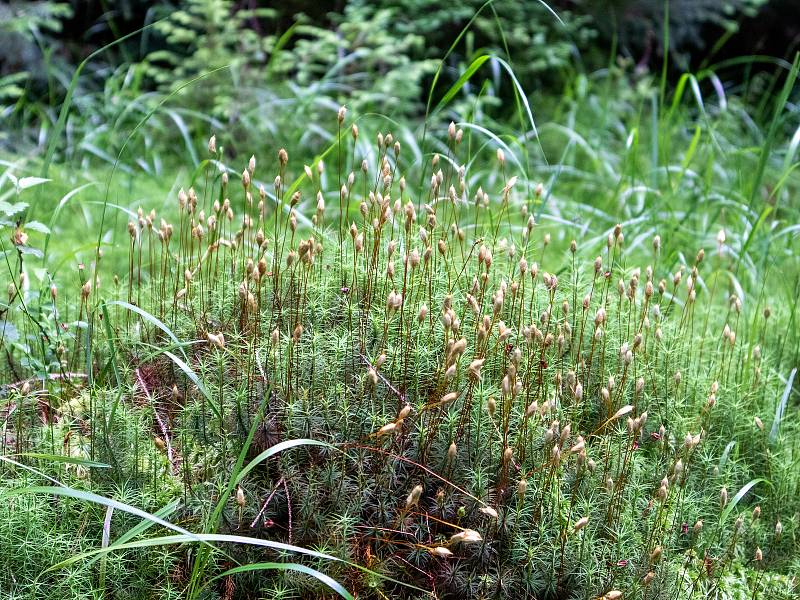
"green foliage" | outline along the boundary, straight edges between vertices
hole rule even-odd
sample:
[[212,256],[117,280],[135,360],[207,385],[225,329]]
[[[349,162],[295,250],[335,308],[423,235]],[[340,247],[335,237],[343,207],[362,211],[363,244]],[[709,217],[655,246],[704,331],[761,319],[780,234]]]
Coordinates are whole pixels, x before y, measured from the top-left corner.
[[[462,30],[476,13],[480,15],[468,33],[467,40],[461,56],[462,60],[481,50],[504,56],[513,63],[517,76],[531,89],[546,81],[553,83],[565,72],[571,72],[574,67],[580,68],[580,53],[589,49],[595,34],[589,17],[567,10],[551,9],[547,3],[536,1],[487,3],[481,0],[470,0],[453,5],[445,5],[429,0],[402,0],[398,2],[377,2],[380,6],[393,10],[394,18],[390,29],[398,35],[413,33],[424,35],[426,41],[424,57],[441,58],[446,52],[458,31]],[[351,4],[361,7],[374,5],[374,3],[357,0]]]
[[400,116],[420,113],[424,80],[433,73],[437,64],[429,50],[424,32],[398,32],[397,23],[402,7],[378,8],[371,5],[347,4],[342,14],[330,13],[333,27],[329,29],[316,24],[300,22],[294,32],[295,38],[290,48],[275,61],[275,69],[297,85],[314,91],[317,102],[321,102],[320,95],[329,97],[332,104],[346,102],[359,113],[377,111],[389,116]]
[[[73,15],[72,7],[67,3],[62,2],[17,0],[3,5],[0,9],[0,31],[2,43],[7,50],[20,50],[9,37],[17,36],[29,43],[42,42],[42,36],[48,33],[58,32],[62,31],[62,22]],[[25,58],[17,55],[17,60]],[[5,56],[13,56],[11,53]],[[9,65],[4,65],[7,69]]]
[[[590,75],[569,63],[590,35],[580,20],[561,13],[564,27],[538,2],[488,6],[454,46],[446,29],[462,30],[480,4],[440,8],[424,1],[379,6],[350,2],[325,30],[306,17],[280,38],[264,32],[278,13],[236,11],[230,2],[196,0],[156,26],[166,45],[137,64],[109,68],[90,60],[56,137],[46,135],[59,113],[49,107],[38,134],[10,130],[14,151],[0,173],[0,322],[0,560],[0,589],[14,597],[384,597],[545,598],[677,597],[792,598],[797,592],[800,471],[797,378],[799,331],[797,107],[791,100],[797,67],[747,81],[740,94],[723,85],[714,70],[687,74],[662,91],[658,78],[624,59]],[[30,143],[59,150],[45,180],[37,150],[21,156]],[[428,83],[446,54],[425,124],[413,117],[425,109]],[[536,86],[552,77],[561,83],[553,95]]]
[[0,55],[3,59],[0,63],[0,113],[6,119],[13,104],[23,98],[32,81],[36,84],[43,85],[46,81],[47,62],[53,57],[47,47],[52,34],[62,31],[62,22],[72,16],[72,9],[69,3],[45,1],[14,1],[0,5]]
[[261,34],[252,24],[270,21],[277,14],[271,9],[235,9],[231,0],[187,0],[183,8],[170,13],[155,25],[156,30],[165,40],[168,48],[151,52],[144,58],[145,74],[153,78],[159,88],[167,92],[173,91],[186,82],[214,69],[227,68],[204,82],[204,94],[187,94],[182,99],[184,105],[215,118],[230,119],[238,104],[237,91],[263,83],[267,64],[276,42],[275,36]]

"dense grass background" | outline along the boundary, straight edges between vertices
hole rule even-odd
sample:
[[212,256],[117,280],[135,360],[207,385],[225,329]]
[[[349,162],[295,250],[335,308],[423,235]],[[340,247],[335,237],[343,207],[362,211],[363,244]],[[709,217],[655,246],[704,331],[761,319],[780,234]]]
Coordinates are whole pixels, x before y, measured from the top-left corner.
[[[205,0],[154,6],[145,23],[114,12],[93,53],[74,65],[63,24],[86,17],[64,5],[25,2],[15,7],[11,43],[33,48],[34,78],[18,63],[0,81],[4,120],[0,141],[1,282],[8,293],[0,307],[2,461],[0,476],[0,595],[10,598],[179,597],[384,597],[689,598],[791,598],[798,593],[798,328],[800,203],[797,60],[789,43],[784,57],[721,55],[756,3],[730,3],[740,12],[690,12],[679,4],[629,7],[657,40],[637,46],[636,21],[621,19],[615,35],[590,26],[587,14],[534,3],[465,4],[453,9],[420,3],[349,3],[334,13],[290,20],[286,12]],[[403,268],[414,249],[423,257],[417,271]],[[392,291],[405,293],[399,309],[386,307]],[[490,267],[477,259],[482,245],[495,256]],[[178,191],[196,189],[196,207]],[[228,198],[233,218],[214,206]],[[464,354],[450,353],[463,334]],[[473,542],[452,537],[474,530]]]

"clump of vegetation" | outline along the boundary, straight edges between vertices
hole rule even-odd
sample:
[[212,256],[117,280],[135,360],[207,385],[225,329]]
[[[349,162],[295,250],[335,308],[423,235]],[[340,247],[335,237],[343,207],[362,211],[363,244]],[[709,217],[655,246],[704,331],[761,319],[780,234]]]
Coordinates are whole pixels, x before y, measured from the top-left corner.
[[[726,227],[716,229],[712,243],[687,247],[670,231],[643,230],[635,220],[572,239],[561,224],[537,219],[552,190],[525,177],[520,160],[506,143],[476,149],[472,132],[451,123],[433,151],[423,165],[404,167],[405,144],[385,130],[369,141],[341,107],[332,144],[306,165],[282,150],[231,167],[216,136],[208,141],[208,159],[184,178],[163,215],[146,205],[131,214],[125,242],[97,249],[71,289],[31,284],[31,261],[45,256],[29,245],[27,231],[51,231],[36,222],[16,227],[4,245],[9,281],[1,341],[13,383],[5,387],[3,422],[6,502],[3,506],[3,587],[39,596],[65,596],[78,588],[147,596],[156,581],[160,596],[240,597],[336,594],[375,597],[698,598],[720,593],[756,598],[789,598],[795,591],[798,516],[796,446],[799,422],[788,408],[796,370],[786,369],[797,342],[796,302],[771,302],[766,286],[752,293],[739,285],[743,247],[732,248]],[[75,557],[59,556],[46,547],[14,552],[32,527],[43,528]],[[19,179],[15,193],[44,181]]]
[[[73,46],[69,33],[96,17],[54,2],[16,2],[5,41],[20,55],[0,70],[0,244],[0,594],[9,598],[502,598],[575,599],[795,598],[799,568],[798,367],[800,363],[797,86],[799,63],[761,57],[721,58],[738,20],[761,0],[698,4],[625,2],[615,22],[598,25],[615,43],[602,48],[585,11],[553,13],[558,4],[469,2],[445,7],[423,0],[372,3],[350,0],[326,16],[307,4],[255,9],[225,0],[186,0],[177,7],[157,2],[143,25],[122,8],[93,29],[109,47]],[[704,57],[685,55],[691,40],[711,48],[697,72],[671,73]],[[86,59],[73,69],[71,51]]]

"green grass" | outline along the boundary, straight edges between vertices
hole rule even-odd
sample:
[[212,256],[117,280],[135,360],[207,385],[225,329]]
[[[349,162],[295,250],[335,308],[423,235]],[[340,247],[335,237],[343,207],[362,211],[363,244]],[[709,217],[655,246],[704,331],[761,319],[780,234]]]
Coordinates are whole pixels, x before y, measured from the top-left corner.
[[[280,117],[280,128],[230,132],[215,124],[217,149],[205,155],[191,128],[177,127],[183,146],[162,144],[185,96],[158,96],[76,129],[85,137],[60,154],[56,137],[43,153],[2,157],[0,212],[4,213],[2,282],[10,293],[0,306],[2,457],[0,469],[0,591],[8,598],[183,597],[201,598],[400,597],[670,598],[790,598],[797,594],[798,546],[798,292],[800,288],[796,106],[790,101],[798,64],[781,74],[778,98],[760,103],[758,80],[736,93],[714,93],[714,69],[682,78],[670,94],[658,79],[622,66],[571,78],[563,92],[534,104],[506,62],[497,62],[518,102],[500,112],[486,94],[467,92],[491,59],[479,54],[422,123],[372,114],[320,117],[319,105],[290,102],[294,115]],[[11,180],[39,174],[54,155],[47,182]]]

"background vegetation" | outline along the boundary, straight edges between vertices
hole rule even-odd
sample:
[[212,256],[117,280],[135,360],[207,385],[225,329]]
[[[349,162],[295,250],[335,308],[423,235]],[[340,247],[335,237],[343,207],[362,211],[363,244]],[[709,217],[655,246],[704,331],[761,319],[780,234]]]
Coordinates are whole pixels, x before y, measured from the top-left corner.
[[274,598],[303,597],[790,598],[798,594],[800,503],[798,388],[800,268],[798,24],[794,2],[747,0],[719,2],[463,2],[450,6],[424,1],[263,4],[222,0],[177,2],[11,2],[0,7],[0,224],[4,298],[0,304],[0,595],[4,598]]

